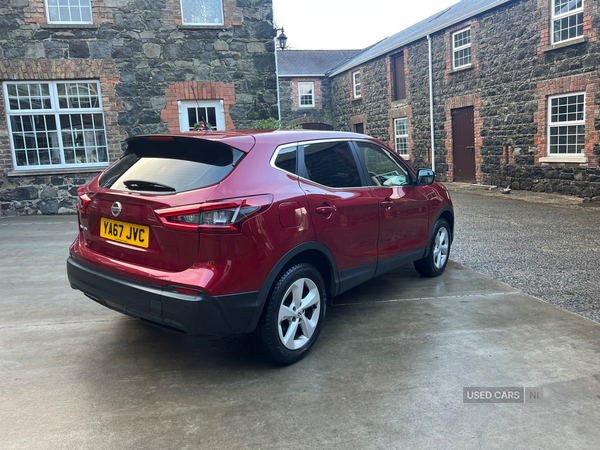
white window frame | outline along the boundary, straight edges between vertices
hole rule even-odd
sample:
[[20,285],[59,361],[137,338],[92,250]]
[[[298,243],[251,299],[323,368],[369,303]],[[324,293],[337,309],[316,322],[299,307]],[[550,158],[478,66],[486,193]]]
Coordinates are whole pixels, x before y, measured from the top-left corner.
[[[408,135],[408,118],[398,118],[394,120],[394,147],[397,154],[403,158],[406,159],[410,158],[409,133]],[[399,139],[406,139],[407,146],[406,147],[406,153],[401,153],[398,143],[399,143]],[[401,121],[405,122],[406,126],[406,134],[399,134],[399,125]]]
[[184,132],[189,131],[189,123],[188,108],[192,107],[195,108],[215,107],[216,128],[212,129],[222,131],[226,129],[225,125],[224,102],[223,100],[191,100],[189,101],[178,101],[178,107],[180,131]]
[[583,14],[584,10],[584,0],[582,0],[581,7],[564,13],[555,14],[555,8],[556,0],[551,0],[551,21],[550,25],[551,31],[551,43],[554,44],[566,42],[582,37],[584,34],[583,27],[583,23],[581,24],[582,28],[582,33],[572,38],[557,40],[554,39],[555,32],[554,28],[556,20],[559,20],[567,18],[571,16],[575,16],[579,14]]
[[[314,82],[299,82],[298,85],[298,94],[299,108],[314,108],[315,106],[315,89]],[[307,96],[310,95],[311,99],[311,103],[309,104],[302,104],[302,98],[303,96]],[[310,88],[311,94],[302,94],[301,90],[303,86],[310,86]]]
[[[584,144],[584,148],[581,152],[575,153],[550,153],[551,145],[551,128],[555,127],[584,126],[585,129],[586,113],[585,108],[586,96],[585,92],[570,92],[554,95],[548,97],[547,110],[547,157],[568,159],[585,157],[585,141]],[[578,96],[583,94],[583,106],[584,104],[583,117],[581,120],[558,122],[551,122],[552,114],[552,100],[557,98]],[[584,134],[585,137],[585,130]]]
[[[472,50],[469,56],[470,62],[459,66],[456,65],[456,53],[460,51],[468,48],[472,48],[472,38],[471,27],[466,27],[451,34],[452,56],[452,67],[454,70],[468,67],[472,66],[472,60],[473,56],[472,54]],[[469,31],[469,43],[456,47],[455,44],[455,35]]]
[[[221,10],[221,22],[212,22],[207,23],[201,22],[196,22],[192,21],[188,22],[186,21],[186,17],[184,14],[184,0],[180,0],[181,13],[182,25],[189,26],[219,26],[224,25],[224,17],[223,0],[220,0]],[[187,0],[192,1],[194,0]],[[200,1],[202,0],[195,0]]]
[[[52,169],[62,169],[96,167],[105,167],[109,165],[110,159],[104,114],[102,102],[102,94],[99,80],[61,80],[57,81],[37,80],[29,80],[27,81],[5,81],[3,84],[3,89],[10,145],[13,162],[13,167],[15,171],[32,171]],[[56,124],[56,130],[60,156],[60,164],[44,164],[20,166],[17,163],[17,158],[16,151],[22,149],[17,149],[14,143],[14,139],[11,120],[11,116],[32,116],[34,115],[54,115]],[[63,130],[60,125],[60,115],[66,114],[101,114],[102,118],[105,144],[107,157],[107,162],[87,163],[66,163],[65,152],[65,147],[63,143]],[[48,84],[50,93],[51,109],[10,110],[10,105],[8,91],[8,85],[14,85],[24,84]],[[62,109],[59,106],[59,102],[57,84],[77,84],[75,83],[96,84],[98,96],[98,108],[84,108]]]
[[361,80],[360,71],[356,71],[352,73],[353,87],[353,97],[356,98],[360,98],[362,97],[361,88]]
[[[90,1],[89,11],[90,11],[90,21],[60,21],[62,20],[54,21],[51,20],[50,9],[51,7],[48,0],[44,0],[46,14],[46,18],[49,24],[71,24],[75,25],[88,24],[93,24],[93,13],[91,4],[91,0]],[[66,7],[70,8],[72,6],[68,5]]]

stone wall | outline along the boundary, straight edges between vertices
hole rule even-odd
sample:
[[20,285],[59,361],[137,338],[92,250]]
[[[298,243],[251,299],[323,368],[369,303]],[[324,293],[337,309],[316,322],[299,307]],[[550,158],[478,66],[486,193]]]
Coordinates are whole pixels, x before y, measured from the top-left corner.
[[0,182],[0,208],[4,216],[47,214],[76,214],[77,192],[78,188],[92,179],[97,173],[81,173],[72,175],[68,174],[60,175],[13,177]]
[[[478,183],[505,185],[512,184],[513,188],[562,193],[590,198],[600,196],[600,171],[598,167],[600,119],[600,97],[598,77],[600,50],[597,40],[597,30],[600,19],[596,0],[585,2],[584,37],[566,45],[548,46],[548,0],[518,0],[503,5],[432,35],[434,86],[434,112],[436,155],[436,169],[439,179],[453,179],[452,128],[451,109],[465,106],[473,106],[475,111],[475,147]],[[407,63],[408,97],[404,105],[391,101],[389,74],[385,72],[389,54],[361,65],[364,98],[357,100],[350,99],[352,69],[333,78],[335,128],[351,131],[352,116],[366,115],[365,131],[385,142],[392,142],[393,129],[387,125],[391,116],[408,117],[411,127],[411,160],[414,167],[429,166],[430,142],[428,51],[428,40],[422,39],[407,46]],[[547,162],[546,120],[548,96],[579,91],[586,92],[586,134],[585,155],[588,163],[580,164]],[[471,26],[473,66],[465,70],[451,71],[451,33],[467,26]]]
[[[119,156],[122,141],[125,137],[139,134],[163,132],[178,129],[177,99],[224,100],[227,128],[247,128],[259,120],[277,115],[277,93],[271,0],[223,0],[225,25],[211,27],[182,25],[179,0],[120,0],[92,1],[93,25],[52,25],[47,23],[43,0],[7,0],[0,11],[0,81],[83,79],[100,80],[108,143],[111,150],[110,161]],[[86,181],[91,175],[69,173],[68,178],[60,168],[39,171],[29,170],[22,177],[14,170],[2,93],[0,93],[0,194],[3,204],[3,214],[32,213],[64,213],[72,211],[76,196],[58,196],[63,191],[71,192],[70,181]],[[41,208],[43,187],[56,187],[58,208]],[[63,177],[63,184],[56,185],[51,181]]]

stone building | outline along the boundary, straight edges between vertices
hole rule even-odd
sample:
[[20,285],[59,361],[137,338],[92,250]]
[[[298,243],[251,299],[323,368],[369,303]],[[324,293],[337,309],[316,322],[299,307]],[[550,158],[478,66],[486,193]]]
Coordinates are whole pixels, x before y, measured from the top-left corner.
[[277,115],[277,93],[271,0],[89,0],[72,0],[66,3],[58,0],[4,0],[0,8],[0,200],[3,215],[74,213],[78,188],[120,156],[124,138],[135,134],[187,130],[199,121],[210,122],[215,129],[246,128],[258,120]]
[[325,75],[331,69],[347,61],[358,54],[360,50],[286,50],[277,52],[281,119],[284,123],[300,125],[304,128],[313,129],[332,129],[333,125],[332,97],[330,79]]
[[600,198],[600,171],[598,167],[600,119],[600,98],[598,76],[600,56],[597,34],[600,17],[597,0],[464,0],[423,21],[362,51],[348,61],[326,71],[325,77],[329,80],[334,128],[368,133],[389,144],[416,167],[431,167],[433,152],[438,179],[464,181],[505,186],[510,183],[514,188]]

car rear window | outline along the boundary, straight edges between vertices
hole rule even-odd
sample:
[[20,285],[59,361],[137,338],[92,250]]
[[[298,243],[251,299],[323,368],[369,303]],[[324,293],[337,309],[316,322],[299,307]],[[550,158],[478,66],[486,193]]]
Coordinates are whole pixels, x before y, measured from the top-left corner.
[[194,138],[180,137],[164,137],[158,136],[135,138],[127,141],[127,148],[123,156],[118,162],[103,173],[99,180],[100,187],[115,190],[159,193],[177,193],[202,188],[218,183],[228,176],[245,153],[221,143]]

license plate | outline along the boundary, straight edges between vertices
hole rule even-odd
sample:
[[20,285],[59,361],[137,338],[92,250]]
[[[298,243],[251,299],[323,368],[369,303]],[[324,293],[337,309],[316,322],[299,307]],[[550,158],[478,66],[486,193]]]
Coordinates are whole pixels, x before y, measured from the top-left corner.
[[100,236],[107,239],[140,247],[147,248],[149,243],[149,227],[105,218],[101,218]]

